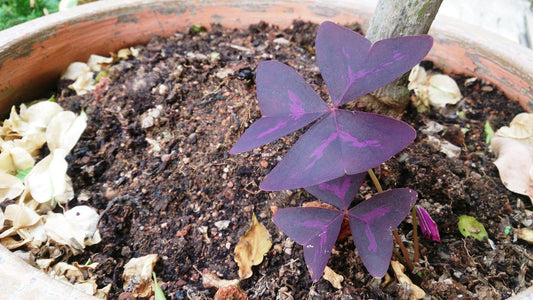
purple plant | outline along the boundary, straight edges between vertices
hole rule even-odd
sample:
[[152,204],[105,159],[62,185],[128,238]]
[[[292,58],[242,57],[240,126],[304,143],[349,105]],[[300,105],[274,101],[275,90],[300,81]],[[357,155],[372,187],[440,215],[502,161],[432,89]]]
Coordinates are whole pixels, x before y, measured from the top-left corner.
[[374,45],[364,37],[346,28],[330,22],[323,22],[319,28],[316,39],[316,56],[318,65],[331,97],[331,104],[327,104],[297,72],[282,63],[274,61],[261,62],[257,68],[257,95],[262,117],[249,127],[230,151],[231,154],[247,151],[265,144],[303,127],[320,118],[297,142],[277,165],[265,178],[259,187],[264,190],[278,190],[291,189],[309,186],[328,181],[342,176],[360,173],[379,165],[410,144],[416,136],[415,131],[408,125],[398,120],[382,115],[339,109],[341,105],[345,104],[391,82],[409,70],[425,57],[432,45],[432,37],[425,35],[393,38],[376,42]]
[[304,257],[310,271],[312,280],[316,281],[321,277],[339,233],[343,219],[347,215],[352,235],[362,261],[371,275],[377,277],[382,277],[386,272],[392,255],[393,241],[391,229],[396,228],[405,217],[416,201],[418,193],[409,189],[393,189],[376,195],[352,208],[348,209],[365,178],[366,173],[352,175],[347,175],[328,182],[305,188],[310,193],[325,202],[334,206],[340,210],[312,207],[296,207],[280,209],[276,212],[273,218],[274,223],[286,234],[304,247]]
[[319,27],[315,43],[317,63],[330,94],[331,103],[326,103],[298,73],[288,66],[276,61],[261,62],[258,66],[256,76],[258,100],[262,117],[250,126],[229,152],[233,154],[247,151],[265,144],[301,128],[317,120],[301,137],[263,181],[260,186],[262,190],[282,190],[302,187],[321,200],[339,209],[308,207],[287,208],[278,210],[273,218],[274,223],[290,237],[304,246],[304,256],[313,280],[318,280],[322,275],[340,230],[343,219],[347,217],[355,244],[364,264],[371,275],[381,277],[386,273],[392,253],[393,242],[391,230],[399,225],[417,200],[417,193],[409,189],[395,189],[380,193],[348,209],[365,178],[366,171],[381,164],[410,144],[416,136],[415,130],[406,123],[383,115],[345,110],[339,107],[395,80],[422,60],[429,51],[433,41],[431,37],[426,35],[392,38],[372,43],[362,36],[346,28],[330,22],[324,22]]

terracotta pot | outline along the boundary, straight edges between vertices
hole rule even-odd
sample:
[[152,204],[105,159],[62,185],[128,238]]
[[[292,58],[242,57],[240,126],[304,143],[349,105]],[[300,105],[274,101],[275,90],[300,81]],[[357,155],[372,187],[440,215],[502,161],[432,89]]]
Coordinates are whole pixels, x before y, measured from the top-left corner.
[[[94,2],[74,9],[35,20],[0,32],[0,113],[6,114],[11,105],[49,95],[49,91],[69,64],[75,61],[86,61],[90,54],[106,55],[123,47],[148,42],[152,36],[157,35],[166,37],[193,24],[208,25],[216,21],[228,27],[243,27],[261,20],[287,27],[295,19],[308,20],[316,22],[330,20],[342,23],[353,22],[365,23],[370,19],[374,1],[354,0],[299,0],[292,1],[208,0],[203,1],[173,0],[115,0]],[[429,32],[435,37],[435,45],[429,56],[438,66],[449,72],[462,73],[478,77],[492,83],[505,92],[508,97],[519,102],[528,111],[533,111],[533,51],[474,28],[467,28],[461,23],[441,19]],[[51,280],[48,276],[33,269],[0,246],[0,290],[3,296],[15,299],[93,299],[71,289],[68,285]]]

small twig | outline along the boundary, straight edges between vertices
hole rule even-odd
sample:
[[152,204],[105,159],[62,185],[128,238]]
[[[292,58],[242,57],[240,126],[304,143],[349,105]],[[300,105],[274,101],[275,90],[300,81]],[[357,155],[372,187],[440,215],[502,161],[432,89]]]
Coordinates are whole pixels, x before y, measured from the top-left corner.
[[414,269],[414,267],[412,262],[408,255],[407,249],[405,247],[398,234],[396,229],[392,231],[394,238],[396,242],[399,246],[402,253],[405,259],[407,266],[411,273]]
[[418,263],[420,258],[419,247],[419,243],[418,232],[417,227],[418,229],[418,218],[416,210],[416,206],[413,206],[412,211],[413,236],[414,250],[414,263]]
[[128,195],[123,196],[117,197],[116,197],[109,201],[105,209],[100,213],[97,225],[99,224],[104,214],[106,214],[112,207],[114,205],[118,202],[124,200],[128,200],[132,202],[137,205],[140,205],[140,203],[136,203],[137,201],[132,197]]

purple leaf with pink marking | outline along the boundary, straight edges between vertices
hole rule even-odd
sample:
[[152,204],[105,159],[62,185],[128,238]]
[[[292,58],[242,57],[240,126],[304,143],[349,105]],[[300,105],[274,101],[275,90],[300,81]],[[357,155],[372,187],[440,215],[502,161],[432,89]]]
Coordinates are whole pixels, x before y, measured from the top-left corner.
[[261,62],[257,68],[257,95],[262,117],[258,120],[244,133],[236,144],[231,148],[230,153],[233,154],[244,152],[268,143],[303,127],[317,119],[329,111],[329,107],[312,88],[295,70],[284,64],[274,61]]
[[317,185],[311,186],[305,188],[309,193],[321,200],[342,210],[348,209],[355,196],[357,193],[367,174],[366,172],[352,175],[346,175],[330,181],[321,183]]
[[[392,254],[393,242],[391,230],[397,227],[406,216],[416,201],[417,193],[409,189],[394,189],[376,195],[367,200],[363,201],[350,210],[339,210],[311,207],[286,208],[277,210],[273,217],[274,223],[289,237],[303,246],[305,260],[311,274],[312,280],[316,281],[321,277],[339,233],[343,218],[347,214],[354,241],[362,261],[371,275],[377,277],[382,277],[387,271]],[[360,186],[360,173],[353,180],[354,185],[348,189]],[[346,186],[342,183],[348,176],[343,179],[330,182],[331,185]],[[329,199],[332,195],[326,195]]]
[[403,122],[380,115],[342,110],[337,107],[382,86],[400,76],[421,60],[431,48],[433,38],[425,35],[387,39],[374,44],[355,32],[330,22],[324,22],[319,28],[316,43],[317,60],[332,99],[333,107],[326,104],[297,72],[282,63],[271,61],[260,63],[257,69],[257,86],[258,100],[262,115],[243,135],[230,151],[233,155],[265,144],[305,126],[321,118],[300,139],[264,180],[260,187],[265,190],[280,190],[311,186],[347,175],[357,174],[379,165],[400,151],[415,139],[415,131]]
[[378,194],[367,200],[360,203],[348,211],[348,217],[353,238],[361,259],[370,274],[375,277],[383,277],[388,268],[392,254],[393,242],[392,230],[397,227],[409,212],[417,200],[417,193],[410,189],[401,188],[391,190]]
[[334,107],[338,107],[375,90],[395,80],[419,63],[427,54],[432,46],[433,40],[431,36],[425,35],[392,38],[379,41],[373,44],[363,36],[349,29],[331,22],[326,21],[320,25],[316,39],[316,54],[317,62],[329,92]]
[[347,174],[351,175],[364,172],[384,162],[411,143],[416,136],[415,130],[404,122],[385,116],[377,114],[342,110],[333,110],[309,129],[288,152],[285,156],[265,178],[259,187],[264,190],[280,190],[311,186],[338,178]]
[[289,208],[280,209],[273,215],[273,220],[276,225],[292,239],[303,246],[305,260],[311,275],[312,280],[316,281],[321,278],[330,256],[333,247],[337,239],[343,219],[344,215],[342,211],[312,207],[293,207]]

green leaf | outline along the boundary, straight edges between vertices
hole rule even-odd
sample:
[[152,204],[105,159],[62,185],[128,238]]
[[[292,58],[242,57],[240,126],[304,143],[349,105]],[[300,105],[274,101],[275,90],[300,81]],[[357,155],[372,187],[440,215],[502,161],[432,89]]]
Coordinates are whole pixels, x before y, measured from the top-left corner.
[[20,179],[23,180],[24,180],[27,175],[28,174],[29,174],[32,169],[33,168],[27,168],[29,169],[21,170],[17,170],[17,174],[15,176]]
[[193,34],[197,34],[202,32],[206,32],[207,30],[205,26],[196,24],[192,24],[194,25],[191,25],[190,29]]
[[489,144],[491,140],[493,135],[494,135],[494,131],[491,126],[488,120],[487,120],[484,127],[486,140],[486,143]]
[[458,227],[461,234],[465,237],[471,236],[481,241],[488,239],[488,235],[483,225],[477,221],[474,217],[463,215],[459,217]]
[[155,286],[155,292],[154,299],[157,300],[166,300],[164,293],[159,285],[158,285],[155,272],[152,273]]
[[7,0],[2,2],[0,9],[0,30],[2,30],[39,17],[44,16],[44,10],[46,9],[50,14],[58,11],[59,0],[35,0],[33,8],[30,4],[30,0]]

